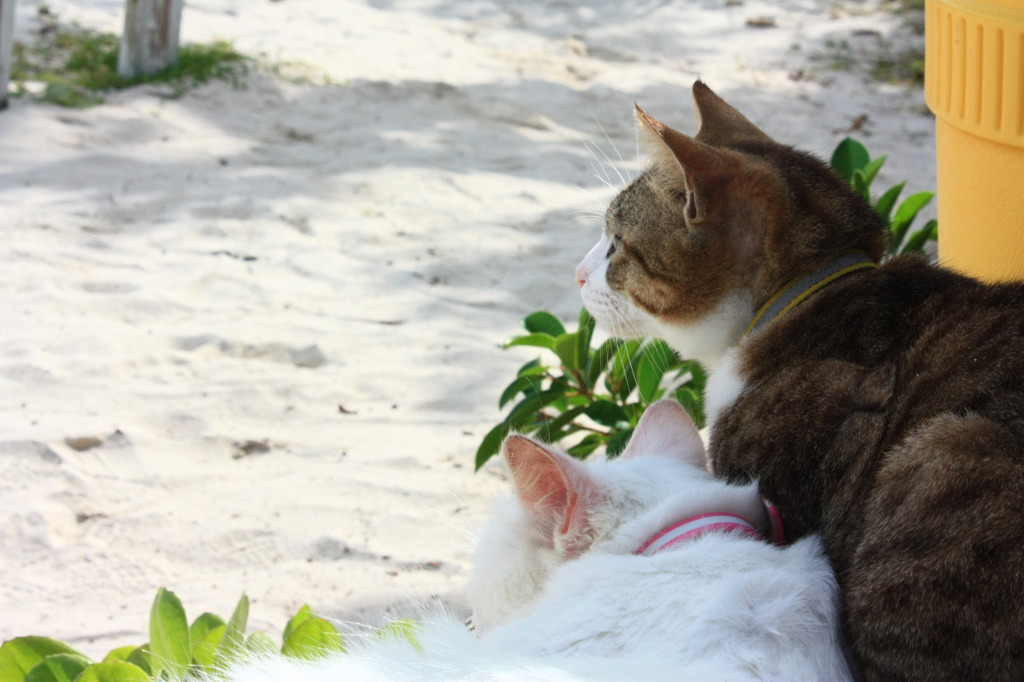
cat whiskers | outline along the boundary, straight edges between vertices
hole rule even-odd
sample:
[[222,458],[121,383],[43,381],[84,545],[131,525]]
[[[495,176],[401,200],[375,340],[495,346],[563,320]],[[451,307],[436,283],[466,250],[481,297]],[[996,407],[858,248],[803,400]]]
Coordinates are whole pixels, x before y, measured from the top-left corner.
[[605,307],[605,314],[611,318],[609,326],[613,329],[615,334],[622,338],[639,338],[645,336],[633,314],[634,307],[629,300],[617,292],[609,291],[604,300],[608,303]]
[[[609,189],[616,190],[629,184],[630,178],[623,170],[627,165],[626,161],[605,128],[597,117],[591,112],[595,122],[607,142],[617,156],[618,161],[613,160],[603,147],[590,140],[581,137],[580,141],[590,154],[592,167],[596,178],[600,181]],[[618,184],[614,183],[609,169],[615,174]]]
[[609,201],[601,198],[589,190],[579,185],[575,184],[571,185],[599,205],[600,209],[592,212],[599,215],[603,222],[605,210]]
[[[591,210],[581,210],[570,213],[574,217],[582,218],[603,224],[604,218],[604,212]],[[577,187],[577,189],[586,192],[586,190],[582,190],[582,188]]]
[[[591,110],[591,115],[608,143],[615,152],[618,158],[620,166],[624,166],[626,162],[618,148],[612,140],[607,131],[594,112]],[[621,187],[627,184],[627,178],[619,171],[618,167],[610,158],[606,152],[599,148],[605,159],[618,176]]]
[[[602,183],[609,190],[617,191],[621,186],[615,185],[600,159],[595,151],[595,147],[599,151],[601,150],[592,144],[584,139],[583,144],[591,156],[591,166],[594,171],[594,177]],[[614,170],[618,175],[618,169]],[[602,151],[602,155],[607,157]]]

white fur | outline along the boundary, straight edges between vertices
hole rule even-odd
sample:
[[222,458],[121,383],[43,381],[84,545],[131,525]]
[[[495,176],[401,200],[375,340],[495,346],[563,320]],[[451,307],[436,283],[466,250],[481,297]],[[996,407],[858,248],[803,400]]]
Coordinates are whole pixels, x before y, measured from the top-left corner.
[[[480,542],[468,596],[474,610],[475,634],[447,615],[426,623],[417,637],[421,650],[402,640],[367,637],[349,641],[349,652],[308,664],[273,657],[252,661],[229,672],[233,682],[342,682],[346,680],[716,680],[845,680],[848,674],[836,640],[836,583],[816,535],[783,549],[735,534],[709,534],[648,557],[634,554],[641,543],[667,524],[706,511],[729,511],[744,515],[758,525],[768,522],[755,485],[729,486],[694,465],[703,447],[695,437],[662,437],[669,418],[689,419],[678,405],[662,402],[651,407],[638,426],[634,442],[656,451],[628,451],[617,460],[583,463],[536,443],[557,466],[571,495],[537,500],[530,495],[529,463],[513,467],[519,497],[501,505]],[[539,519],[549,517],[555,499],[570,499],[592,530],[592,544],[576,559],[561,556],[551,535],[565,531]]]
[[739,348],[735,347],[728,350],[719,366],[709,376],[705,389],[705,410],[708,431],[713,434],[715,425],[721,414],[735,403],[745,387],[745,382],[739,374],[738,368],[739,356]]
[[584,305],[591,314],[610,334],[624,338],[651,337],[662,338],[684,357],[699,360],[710,369],[717,366],[725,349],[737,343],[752,315],[752,303],[748,294],[736,292],[724,298],[715,309],[701,319],[690,324],[667,323],[639,308],[626,296],[612,290],[606,280],[608,260],[606,255],[611,244],[606,234],[602,234],[600,240],[587,254],[576,269],[576,279],[581,288],[581,295]]
[[749,295],[745,293],[734,293],[727,296],[707,315],[697,322],[690,324],[670,324],[656,318],[652,318],[653,331],[650,335],[664,340],[683,357],[700,361],[710,370],[716,370],[721,361],[724,351],[738,342],[752,314],[752,306]]

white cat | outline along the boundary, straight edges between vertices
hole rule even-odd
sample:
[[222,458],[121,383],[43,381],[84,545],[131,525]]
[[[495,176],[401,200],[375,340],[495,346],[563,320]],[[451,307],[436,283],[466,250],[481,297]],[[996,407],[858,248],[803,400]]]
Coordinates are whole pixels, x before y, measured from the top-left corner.
[[468,592],[475,628],[472,633],[450,615],[425,623],[417,635],[418,647],[401,639],[349,641],[349,652],[306,664],[272,657],[230,671],[234,682],[341,682],[345,680],[746,680],[825,681],[850,679],[837,640],[837,592],[834,577],[816,535],[782,548],[760,538],[772,534],[773,522],[754,485],[734,486],[716,480],[706,471],[703,445],[693,424],[679,405],[665,400],[648,408],[624,454],[616,460],[584,463],[523,436],[509,436],[503,451],[514,481],[515,497],[500,509],[481,539]]

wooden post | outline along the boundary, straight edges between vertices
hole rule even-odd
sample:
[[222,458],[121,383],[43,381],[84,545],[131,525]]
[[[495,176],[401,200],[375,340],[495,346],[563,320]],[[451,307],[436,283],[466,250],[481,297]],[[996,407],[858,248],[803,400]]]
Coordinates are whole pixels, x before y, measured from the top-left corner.
[[127,78],[136,78],[154,74],[177,62],[181,15],[184,0],[126,0],[125,26],[118,58],[118,75]]
[[13,33],[15,0],[0,0],[0,110],[6,109],[8,102],[8,86],[11,70],[13,55]]

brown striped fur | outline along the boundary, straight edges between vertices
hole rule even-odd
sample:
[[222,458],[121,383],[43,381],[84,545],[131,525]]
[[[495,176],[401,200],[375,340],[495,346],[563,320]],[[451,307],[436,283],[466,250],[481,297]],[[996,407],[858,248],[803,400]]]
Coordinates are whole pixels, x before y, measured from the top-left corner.
[[[842,278],[738,346],[734,367],[745,388],[716,419],[709,456],[717,474],[735,482],[759,478],[762,492],[780,507],[791,540],[820,530],[844,592],[848,636],[869,680],[1024,680],[1024,285],[989,286],[907,256]],[[697,324],[728,295],[743,294],[752,313],[792,276],[816,268],[853,247],[881,259],[885,229],[872,210],[820,161],[775,142],[699,82],[693,92],[702,124],[695,139],[674,131],[638,110],[638,122],[653,149],[653,167],[620,194],[609,206],[606,231],[608,242],[607,287],[668,328]]]

